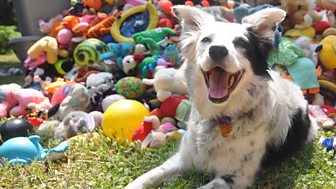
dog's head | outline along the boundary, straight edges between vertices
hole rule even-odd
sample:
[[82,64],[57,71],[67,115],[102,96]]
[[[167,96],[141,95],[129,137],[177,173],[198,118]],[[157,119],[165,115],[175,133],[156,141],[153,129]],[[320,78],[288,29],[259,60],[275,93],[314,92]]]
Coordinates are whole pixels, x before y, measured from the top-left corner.
[[209,108],[217,108],[225,106],[232,105],[232,101],[239,101],[238,97],[243,98],[250,85],[259,81],[266,81],[270,79],[267,62],[268,55],[273,48],[274,31],[277,23],[283,20],[286,13],[282,10],[274,8],[270,8],[262,10],[243,19],[243,24],[220,22],[216,21],[214,17],[202,11],[197,8],[185,6],[173,6],[173,12],[176,17],[180,19],[182,27],[181,40],[180,47],[182,56],[187,64],[187,81],[193,101],[197,101],[204,109],[207,104]]

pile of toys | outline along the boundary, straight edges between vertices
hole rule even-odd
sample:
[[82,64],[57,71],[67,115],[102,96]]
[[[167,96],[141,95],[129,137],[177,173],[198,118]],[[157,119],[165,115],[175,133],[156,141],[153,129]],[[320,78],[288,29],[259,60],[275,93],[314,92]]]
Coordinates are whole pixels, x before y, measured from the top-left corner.
[[[308,0],[292,1],[286,0],[252,1],[247,4],[236,1],[222,0],[183,1],[179,0],[123,0],[71,0],[72,7],[48,20],[39,20],[39,27],[46,35],[29,48],[24,65],[28,70],[24,85],[9,84],[0,86],[0,118],[6,120],[0,128],[0,133],[4,143],[0,148],[0,156],[4,155],[1,151],[12,138],[23,137],[38,147],[38,136],[28,136],[32,134],[49,137],[62,142],[81,133],[93,133],[98,129],[102,129],[105,135],[120,142],[141,141],[142,147],[158,147],[171,138],[181,138],[191,110],[191,104],[180,67],[183,67],[178,48],[180,28],[178,21],[172,14],[171,9],[172,5],[185,4],[191,6],[196,6],[213,15],[220,20],[240,23],[243,17],[265,8],[277,6],[289,12],[286,18],[276,29],[275,44],[278,50],[272,53],[269,63],[271,68],[279,71],[285,77],[292,80],[300,86],[310,102],[316,105],[310,107],[311,114],[319,119],[322,126],[327,129],[335,128],[336,116],[335,112],[336,98],[336,27],[335,18],[336,2],[329,0],[316,0],[314,4]],[[51,152],[58,152],[66,149],[62,143]],[[19,122],[12,128],[13,120]],[[27,128],[33,132],[27,134]],[[42,146],[35,150],[40,151]]]

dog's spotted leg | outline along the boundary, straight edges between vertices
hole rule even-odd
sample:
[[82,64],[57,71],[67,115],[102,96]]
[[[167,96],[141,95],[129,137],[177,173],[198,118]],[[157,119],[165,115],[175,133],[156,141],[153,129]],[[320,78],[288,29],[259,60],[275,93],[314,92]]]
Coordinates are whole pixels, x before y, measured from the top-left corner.
[[153,169],[139,177],[125,187],[125,189],[143,189],[153,187],[157,187],[163,182],[167,180],[169,180],[177,176],[182,174],[183,169],[180,158],[180,153],[177,153],[169,159],[163,164],[160,166]]

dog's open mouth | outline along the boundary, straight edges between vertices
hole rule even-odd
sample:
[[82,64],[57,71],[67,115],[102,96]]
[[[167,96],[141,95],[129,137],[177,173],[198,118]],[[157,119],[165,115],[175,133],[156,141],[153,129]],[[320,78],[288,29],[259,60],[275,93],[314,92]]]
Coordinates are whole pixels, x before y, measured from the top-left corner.
[[244,73],[244,70],[239,71],[234,73],[230,73],[219,67],[215,67],[213,68],[207,72],[203,72],[206,84],[208,89],[208,93],[209,99],[211,102],[219,104],[227,100],[230,94],[235,88],[238,84],[242,77]]

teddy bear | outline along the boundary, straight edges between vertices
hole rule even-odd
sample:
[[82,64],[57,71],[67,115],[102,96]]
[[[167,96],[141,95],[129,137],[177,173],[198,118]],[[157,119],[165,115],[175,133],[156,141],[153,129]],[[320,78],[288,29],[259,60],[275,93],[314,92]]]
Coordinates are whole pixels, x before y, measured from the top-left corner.
[[52,106],[48,98],[43,95],[40,91],[30,88],[21,88],[21,86],[13,83],[14,84],[0,85],[0,118],[5,117],[9,114],[14,116],[18,116],[25,115],[31,112],[38,112],[50,109]]

